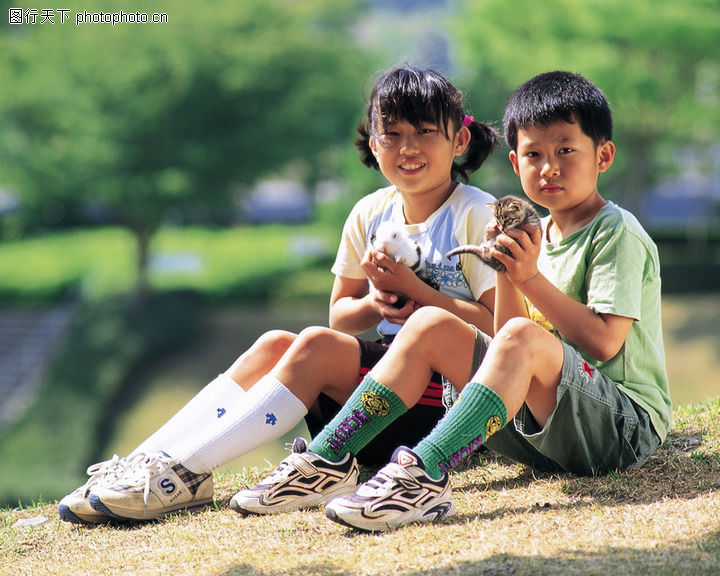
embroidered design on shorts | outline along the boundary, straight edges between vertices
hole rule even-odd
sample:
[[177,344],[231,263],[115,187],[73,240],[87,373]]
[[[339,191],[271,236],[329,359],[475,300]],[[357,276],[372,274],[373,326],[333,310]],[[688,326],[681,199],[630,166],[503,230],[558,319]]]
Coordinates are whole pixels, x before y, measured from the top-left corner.
[[366,409],[368,413],[374,416],[381,417],[387,416],[390,411],[390,406],[387,400],[375,392],[363,392],[360,399],[362,406]]
[[579,360],[577,365],[578,371],[579,376],[586,382],[592,382],[595,380],[597,369],[584,360]]

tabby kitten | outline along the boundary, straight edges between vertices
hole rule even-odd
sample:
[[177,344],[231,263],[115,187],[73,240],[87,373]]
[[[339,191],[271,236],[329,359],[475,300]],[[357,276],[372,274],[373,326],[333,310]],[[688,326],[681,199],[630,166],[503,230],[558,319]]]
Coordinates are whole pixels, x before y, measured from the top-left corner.
[[450,259],[454,254],[469,253],[475,254],[485,263],[500,272],[505,272],[505,266],[496,259],[490,256],[490,248],[493,247],[499,251],[509,255],[508,249],[493,240],[500,234],[523,225],[541,227],[540,218],[533,206],[526,200],[512,196],[506,196],[491,204],[494,210],[495,226],[490,228],[486,229],[483,240],[479,245],[462,245],[446,253],[446,257]]

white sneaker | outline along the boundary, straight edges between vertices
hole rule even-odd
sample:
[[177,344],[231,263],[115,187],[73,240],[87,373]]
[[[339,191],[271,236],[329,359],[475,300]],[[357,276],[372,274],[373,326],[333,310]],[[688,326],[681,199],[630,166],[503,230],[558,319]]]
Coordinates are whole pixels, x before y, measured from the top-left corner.
[[371,531],[381,531],[394,529],[413,522],[437,521],[454,513],[455,509],[451,494],[449,477],[446,472],[441,480],[434,480],[427,475],[418,456],[406,447],[400,447],[395,450],[391,462],[384,467],[370,480],[361,485],[354,495],[333,500],[326,507],[326,516],[335,522],[355,528]]
[[134,465],[112,483],[92,488],[89,497],[90,505],[97,511],[113,518],[137,520],[148,520],[181,510],[200,507],[212,502],[213,492],[213,481],[211,473],[193,473],[165,453],[156,452]]
[[320,506],[339,496],[353,493],[356,488],[359,471],[355,457],[348,453],[341,462],[331,462],[307,450],[307,442],[299,436],[293,442],[291,454],[283,460],[273,472],[255,487],[238,492],[230,501],[230,507],[239,512],[261,514],[283,512]]
[[87,468],[89,478],[87,482],[60,500],[58,507],[58,514],[63,521],[81,524],[90,524],[107,522],[111,519],[108,515],[91,508],[88,497],[92,488],[110,484],[138,459],[144,459],[144,455],[138,454],[127,458],[121,458],[117,455],[106,461],[94,464]]

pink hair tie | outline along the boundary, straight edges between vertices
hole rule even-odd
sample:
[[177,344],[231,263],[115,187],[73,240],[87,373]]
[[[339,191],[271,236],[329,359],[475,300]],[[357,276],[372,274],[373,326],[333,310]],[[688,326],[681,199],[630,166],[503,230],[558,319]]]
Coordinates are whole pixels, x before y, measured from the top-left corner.
[[475,121],[474,117],[470,115],[465,115],[462,121],[462,125],[467,127]]

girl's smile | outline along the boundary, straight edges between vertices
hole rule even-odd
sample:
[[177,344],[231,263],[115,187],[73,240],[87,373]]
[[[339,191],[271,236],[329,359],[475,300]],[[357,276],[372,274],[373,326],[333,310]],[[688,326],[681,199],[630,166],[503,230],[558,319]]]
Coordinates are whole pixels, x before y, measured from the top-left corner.
[[448,136],[439,125],[424,121],[417,127],[403,119],[385,127],[381,133],[370,140],[370,146],[381,171],[391,184],[395,185],[404,198],[406,202],[412,198],[422,198],[427,200],[430,213],[444,202],[453,190],[451,172],[454,159],[465,151],[470,139],[469,129],[461,126],[456,132],[454,126],[450,124]]

